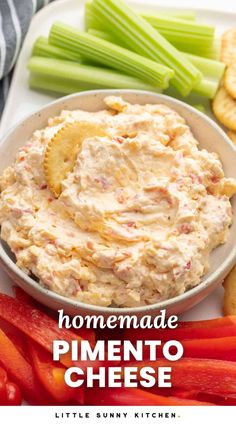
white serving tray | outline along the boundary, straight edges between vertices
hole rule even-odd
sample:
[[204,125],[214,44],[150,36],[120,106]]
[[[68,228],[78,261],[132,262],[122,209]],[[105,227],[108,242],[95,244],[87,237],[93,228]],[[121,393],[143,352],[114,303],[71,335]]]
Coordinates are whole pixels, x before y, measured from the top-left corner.
[[[26,65],[31,52],[32,45],[37,36],[47,34],[52,23],[56,20],[60,20],[77,26],[81,28],[83,27],[84,4],[86,0],[57,0],[44,8],[34,16],[20,54],[18,59],[4,112],[1,120],[0,131],[1,136],[12,126],[20,120],[37,109],[53,100],[51,96],[33,91],[28,88],[28,73]],[[185,9],[189,10],[194,9],[197,13],[198,20],[204,22],[214,25],[219,33],[230,27],[236,26],[236,3],[231,0],[224,0],[224,2],[216,0],[179,0],[129,0],[130,3],[137,7],[151,10],[164,9]],[[222,287],[218,287],[209,297],[186,313],[182,314],[181,319],[190,320],[213,318],[222,315],[223,290]],[[0,291],[11,294],[13,282],[0,268]]]

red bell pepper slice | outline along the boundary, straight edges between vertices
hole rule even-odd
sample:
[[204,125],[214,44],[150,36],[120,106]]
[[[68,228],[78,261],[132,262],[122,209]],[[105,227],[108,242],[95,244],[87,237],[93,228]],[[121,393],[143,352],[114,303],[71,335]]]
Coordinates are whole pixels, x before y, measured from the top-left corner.
[[53,361],[50,354],[37,344],[30,340],[29,340],[28,344],[29,350],[33,363],[34,368],[37,376],[44,387],[58,403],[66,403],[71,401],[77,404],[84,404],[84,387],[72,388],[67,385],[64,380],[64,376],[66,368],[56,364]]
[[[37,309],[39,309],[44,312],[48,315],[48,311],[51,317],[55,320],[57,319],[57,312],[52,310],[47,310],[46,312],[44,311],[45,307],[37,302],[37,301],[25,292],[19,287],[18,286],[14,286],[14,290],[16,297],[16,299],[24,303]],[[80,337],[87,340],[92,344],[95,344],[95,333],[93,329],[91,329],[83,327],[77,330],[72,328],[71,331]]]
[[[212,339],[200,339],[184,340],[180,341],[184,349],[184,358],[219,359],[223,360],[236,361],[236,336],[228,337]],[[150,350],[148,346],[144,346],[143,353],[143,359],[149,361],[150,354]],[[162,349],[157,350],[157,358],[163,358]],[[130,361],[122,361],[125,362],[132,362]]]
[[92,388],[86,390],[86,404],[98,406],[102,405],[111,406],[153,406],[157,405],[164,406],[191,406],[212,405],[211,403],[195,401],[196,400],[182,399],[175,397],[167,397],[153,394],[143,390],[136,388],[128,388],[123,387],[119,388]]
[[212,339],[184,340],[181,342],[184,348],[184,357],[195,358],[221,359],[231,361],[236,361],[236,336],[231,337],[227,337]]
[[216,338],[236,336],[236,316],[224,316],[226,317],[209,320],[207,320],[188,322],[179,322],[177,328],[173,329],[129,329],[125,330],[124,339],[131,340],[163,340],[163,341],[176,339],[175,340],[195,339],[200,338],[200,339],[207,338]]
[[180,388],[188,390],[198,390],[199,392],[203,392],[215,394],[220,393],[236,393],[236,362],[211,359],[205,359],[185,358],[170,364],[170,362],[166,360],[161,360],[149,362],[138,362],[128,365],[131,366],[138,367],[138,369],[147,366],[153,367],[155,370],[159,367],[171,367],[172,369],[171,376],[172,388]]
[[145,389],[148,391],[151,390],[151,393],[160,395],[169,396],[175,397],[183,399],[188,399],[195,400],[201,402],[207,402],[212,404],[221,405],[236,405],[236,395],[220,393],[222,394],[220,394],[202,393],[197,390],[187,390],[176,388],[177,389],[170,388],[172,389],[166,389],[153,388],[149,389]]
[[[198,400],[197,397],[199,393],[197,390],[190,390],[176,389],[172,389],[172,396],[174,396],[183,399],[187,399]],[[203,401],[206,401],[204,398]],[[213,403],[215,402],[210,402]]]
[[72,331],[65,329],[59,329],[57,322],[41,311],[33,307],[4,294],[0,294],[0,317],[16,327],[29,337],[30,337],[51,353],[53,350],[53,340],[64,340],[70,343],[73,339],[79,341],[83,338],[75,335]]
[[24,358],[4,332],[0,328],[0,363],[11,377],[20,387],[26,399],[32,399],[32,401],[41,403],[41,397],[40,388],[35,377],[32,367]]
[[227,405],[231,406],[236,405],[236,397],[233,396],[235,395],[225,394],[227,395],[221,394],[217,394],[203,393],[199,393],[197,396],[197,400],[201,401],[205,401],[213,403],[219,405]]
[[[26,343],[27,339],[25,335],[18,330],[17,331],[14,327],[14,332],[9,331],[5,331],[5,332],[7,336],[12,342],[24,358],[26,360],[30,363],[28,352],[26,348]],[[3,330],[4,332],[4,328],[2,328]],[[1,329],[1,325],[0,327]]]
[[[72,340],[81,341],[82,337],[67,329],[60,329],[56,321],[40,310],[7,295],[0,293],[0,317],[17,328],[30,338],[32,339],[43,347],[49,352],[53,352],[53,340],[64,340],[70,343]],[[78,366],[85,370],[87,366],[97,367],[106,365],[106,362],[92,361],[82,362],[79,360],[75,362],[71,362],[70,351],[66,355],[61,355],[60,362],[67,367],[74,365],[74,366]],[[94,333],[90,333],[92,336],[92,340],[94,337]],[[92,345],[93,340],[89,342]]]
[[143,390],[146,390],[151,393],[163,396],[172,397],[176,397],[186,399],[198,400],[197,395],[198,397],[199,391],[195,390],[189,390],[178,388],[172,388],[174,387],[168,388],[160,388],[156,386],[149,388],[143,388],[140,384],[139,388]]
[[84,327],[77,329],[71,328],[71,330],[74,334],[79,336],[80,337],[85,340],[88,340],[92,346],[95,345],[96,339],[95,331],[92,329]]

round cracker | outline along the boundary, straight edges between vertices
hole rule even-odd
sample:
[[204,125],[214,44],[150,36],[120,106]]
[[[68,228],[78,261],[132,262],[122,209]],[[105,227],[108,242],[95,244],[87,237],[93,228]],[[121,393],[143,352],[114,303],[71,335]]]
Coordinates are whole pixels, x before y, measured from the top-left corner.
[[228,30],[222,35],[221,40],[221,61],[228,65],[236,61],[236,28],[233,28]]
[[224,86],[229,95],[235,99],[236,99],[236,62],[229,65],[226,70],[224,78]]
[[61,182],[65,179],[67,174],[73,169],[75,162],[82,144],[85,139],[97,136],[105,136],[106,134],[105,130],[95,123],[89,122],[75,122],[67,124],[54,135],[47,145],[44,157],[44,169],[46,181],[49,188],[55,197],[59,197],[61,190]]
[[225,126],[229,129],[232,130],[236,131],[236,100],[235,100],[230,96],[229,95],[223,86],[221,86],[217,92],[214,99],[212,103],[212,108],[215,115],[218,120]]

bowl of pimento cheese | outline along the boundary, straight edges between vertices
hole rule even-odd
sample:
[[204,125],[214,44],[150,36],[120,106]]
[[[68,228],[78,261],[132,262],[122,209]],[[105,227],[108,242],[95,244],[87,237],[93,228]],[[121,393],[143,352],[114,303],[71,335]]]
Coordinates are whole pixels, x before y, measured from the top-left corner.
[[[3,138],[0,147],[0,218],[1,234],[0,257],[3,267],[24,290],[41,302],[55,309],[62,308],[70,314],[120,314],[154,315],[163,308],[169,313],[181,313],[203,299],[222,281],[236,260],[236,221],[233,217],[236,210],[236,148],[214,121],[185,103],[161,94],[131,90],[97,90],[68,96],[51,103],[21,122]],[[85,134],[69,171],[61,175],[60,188],[56,195],[49,183],[45,169],[45,153],[54,136],[79,122],[102,129],[97,135]]]

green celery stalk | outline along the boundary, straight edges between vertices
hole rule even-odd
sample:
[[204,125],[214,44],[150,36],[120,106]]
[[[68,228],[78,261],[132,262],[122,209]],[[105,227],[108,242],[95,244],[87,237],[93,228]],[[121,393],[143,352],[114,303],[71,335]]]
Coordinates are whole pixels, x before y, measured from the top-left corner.
[[81,62],[81,58],[79,54],[75,53],[69,51],[49,44],[48,39],[47,37],[39,36],[35,41],[33,45],[32,52],[32,56],[38,56],[68,60],[69,60],[77,62]]
[[196,86],[194,88],[192,92],[198,94],[198,95],[206,97],[210,99],[213,99],[217,91],[219,84],[219,80],[210,80],[206,78],[203,78],[201,82]]
[[61,94],[70,94],[88,89],[85,85],[81,86],[73,81],[68,81],[68,79],[64,78],[58,78],[46,76],[41,74],[37,74],[31,73],[29,79],[29,87],[32,89],[49,92]]
[[[225,64],[219,61],[209,59],[202,57],[197,56],[182,52],[182,54],[190,60],[208,80],[210,79],[217,80],[218,84],[224,73],[225,69]],[[111,34],[105,31],[96,30],[92,28],[88,30],[88,33],[111,42],[119,44],[120,40],[118,40]]]
[[123,47],[122,42],[122,41],[118,39],[112,34],[105,31],[97,30],[99,29],[90,28],[86,31],[90,34],[97,37],[115,44],[119,45]]
[[37,74],[38,78],[42,76],[44,82],[46,77],[50,78],[61,79],[64,86],[67,87],[65,82],[76,88],[75,91],[79,88],[87,89],[88,87],[93,88],[116,88],[150,90],[160,92],[158,89],[134,77],[117,72],[113,70],[101,68],[96,66],[92,66],[63,60],[33,56],[30,59],[28,63],[28,68],[33,74]]
[[93,10],[92,4],[92,0],[86,0],[85,6],[84,21],[85,30],[87,31],[90,28],[101,30],[103,29],[103,24],[102,20],[99,20],[99,17],[97,17]]
[[[211,60],[188,54],[185,54],[195,65],[203,74],[208,80],[205,79],[203,80],[202,85],[200,82],[200,90],[199,87],[196,87],[196,92],[200,91],[202,93],[206,96],[204,88],[205,88],[210,95],[211,99],[214,94],[216,85],[209,81],[210,78],[220,80],[224,74],[225,66],[222,62],[215,61]],[[74,61],[78,62],[78,55],[72,53],[62,49],[53,46],[48,43],[48,38],[41,36],[35,42],[33,48],[32,54],[35,56],[39,56],[63,59],[68,60]],[[65,88],[64,92],[62,89],[57,88],[62,86],[63,89],[63,84],[53,84],[57,87],[52,91],[55,91],[67,94],[77,91],[74,82],[70,87],[69,83],[67,84],[64,83]],[[100,31],[91,29],[88,32],[94,35],[107,40],[107,41],[114,42],[116,41],[114,37],[104,31]],[[35,84],[39,85],[40,80],[38,77]],[[43,79],[43,87],[47,89],[45,81]],[[91,86],[83,88],[88,90]],[[33,81],[35,81],[35,77],[34,75]]]
[[183,41],[187,44],[194,46],[194,44],[205,43],[203,44],[211,46],[214,40],[214,36],[215,30],[213,26],[203,24],[199,23],[168,16],[162,16],[157,13],[145,13],[147,12],[141,14],[141,16],[162,34],[168,41],[172,43],[174,42]]
[[214,60],[219,60],[220,56],[220,41],[217,39],[215,39],[213,44],[209,46],[201,42],[197,45],[196,43],[193,47],[192,45],[185,42],[184,40],[181,42],[177,41],[172,44],[179,50],[190,54],[199,56]]
[[211,78],[220,80],[222,77],[224,73],[225,69],[225,65],[224,63],[219,61],[197,56],[191,54],[185,53],[185,56],[201,71],[203,75]]
[[[177,34],[173,32],[171,44],[176,48],[181,51],[187,52],[193,54],[211,59],[218,60],[220,56],[220,45],[218,40],[214,40],[211,44],[207,43],[205,44],[201,38],[190,38],[186,36],[186,32],[181,34],[179,31],[178,38],[174,36]],[[104,20],[94,12],[92,0],[86,3],[85,14],[85,26],[86,30],[93,29],[103,31],[105,30],[106,32],[111,33],[110,29],[106,27],[106,22],[102,21]],[[127,44],[125,39],[122,40],[122,45],[126,47],[130,47]]]
[[[93,13],[92,2],[92,0],[87,0],[85,4],[85,28],[86,30],[90,28],[102,29],[102,21],[99,25],[96,14]],[[189,11],[181,10],[183,11],[162,10],[158,10],[158,16],[169,17],[186,20],[189,21],[195,21],[196,17],[196,13],[193,11]],[[149,15],[153,13],[149,12]]]
[[121,0],[93,0],[92,5],[93,10],[98,20],[103,19],[104,24],[104,28],[108,29],[115,36],[127,45],[132,50],[142,55],[165,65],[174,70],[175,74],[170,83],[173,86],[184,96],[188,94],[194,86],[198,84],[202,76],[198,69],[179,52],[157,31],[144,19],[136,12]]
[[170,97],[174,97],[179,99],[179,100],[183,101],[192,105],[192,100],[196,103],[200,102],[201,104],[204,100],[204,103],[213,98],[215,98],[214,97],[219,85],[219,81],[215,80],[211,80],[207,78],[204,77],[198,86],[194,87],[192,91],[189,96],[185,97],[181,96],[176,90],[171,87],[169,89],[165,90],[165,94],[169,95]]
[[158,88],[167,88],[169,84],[169,80],[174,76],[174,71],[163,65],[157,63],[147,58],[130,51],[124,48],[93,36],[85,32],[80,31],[76,28],[59,22],[52,25],[49,36],[49,43],[56,46],[67,50],[73,53],[79,54],[84,58],[90,60],[99,64],[104,65],[129,75],[134,76]]

